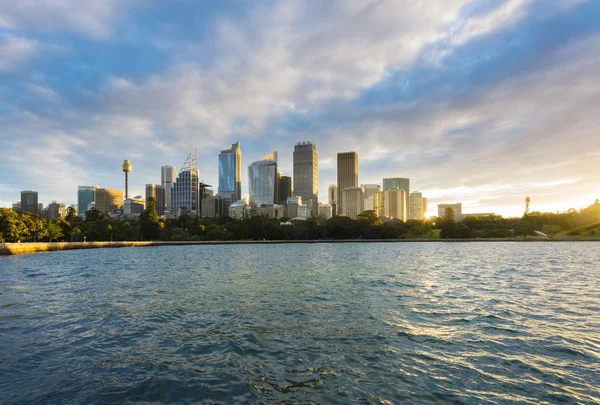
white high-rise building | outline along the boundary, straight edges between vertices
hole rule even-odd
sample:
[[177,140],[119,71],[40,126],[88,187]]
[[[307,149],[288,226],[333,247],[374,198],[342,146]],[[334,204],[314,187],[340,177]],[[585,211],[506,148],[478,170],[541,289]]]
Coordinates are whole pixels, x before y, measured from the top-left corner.
[[176,180],[176,171],[175,167],[169,166],[161,166],[161,184],[165,191],[165,208],[170,209],[171,207],[171,190]]
[[339,215],[347,216],[353,219],[356,219],[357,215],[364,211],[364,204],[363,187],[346,187],[342,192],[341,200],[342,204],[341,205],[345,211],[342,214],[340,211]]
[[407,217],[407,213],[406,206],[405,202],[407,201],[404,189],[394,187],[384,191],[384,215],[389,218],[403,220],[401,221],[406,221]]
[[410,193],[409,202],[409,219],[414,220],[424,220],[424,215],[426,211],[424,204],[424,198],[422,197],[422,193],[418,192],[419,191],[415,191]]
[[364,196],[364,211],[368,211],[372,210],[377,213],[379,204],[379,200],[381,188],[381,186],[377,184],[362,184],[361,186],[364,191],[363,198]]

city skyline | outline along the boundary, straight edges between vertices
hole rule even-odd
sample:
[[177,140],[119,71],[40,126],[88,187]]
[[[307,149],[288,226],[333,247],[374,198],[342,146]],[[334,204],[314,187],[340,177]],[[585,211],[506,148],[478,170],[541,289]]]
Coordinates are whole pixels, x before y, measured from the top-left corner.
[[[133,3],[71,4],[81,19],[72,21],[55,3],[45,3],[25,14],[19,6],[7,3],[0,14],[0,111],[2,155],[0,162],[0,206],[9,207],[20,199],[21,190],[36,189],[44,205],[54,201],[75,205],[79,185],[123,190],[122,161],[129,158],[134,168],[129,175],[129,196],[144,195],[145,184],[160,184],[160,166],[173,165],[178,173],[190,142],[197,145],[200,178],[218,190],[218,152],[239,140],[244,153],[242,164],[242,194],[248,194],[247,167],[271,149],[279,150],[278,171],[293,177],[293,146],[307,139],[319,146],[319,201],[327,202],[328,185],[336,183],[336,154],[353,149],[359,154],[359,184],[381,184],[383,178],[411,178],[411,188],[429,198],[429,215],[436,215],[436,204],[461,202],[464,212],[493,212],[507,216],[523,215],[526,195],[531,197],[531,211],[560,211],[588,206],[599,196],[600,146],[598,109],[600,102],[596,72],[600,70],[600,57],[594,51],[600,44],[600,3],[592,1],[512,1],[503,2],[443,1],[407,8],[403,2],[351,4],[279,3],[233,7],[229,4],[168,7]],[[296,32],[289,33],[283,28],[294,25]],[[359,34],[347,27],[362,26]]]

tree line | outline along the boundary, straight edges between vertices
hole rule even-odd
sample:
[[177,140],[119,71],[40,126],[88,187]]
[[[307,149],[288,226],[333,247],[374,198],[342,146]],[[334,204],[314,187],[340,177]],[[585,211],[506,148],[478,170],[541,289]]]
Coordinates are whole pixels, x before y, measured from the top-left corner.
[[540,231],[553,236],[560,231],[572,229],[570,235],[600,236],[600,231],[596,230],[600,222],[600,205],[598,201],[583,210],[572,210],[562,213],[545,213],[533,212],[521,218],[505,218],[495,215],[483,217],[468,217],[457,223],[453,211],[449,209],[442,218],[433,217],[422,221],[410,220],[405,222],[395,219],[383,223],[373,210],[359,214],[356,220],[346,217],[336,216],[327,220],[320,217],[309,218],[304,221],[295,221],[288,226],[288,218],[274,219],[257,216],[245,219],[237,219],[218,215],[213,218],[201,218],[185,214],[176,219],[159,218],[155,209],[155,200],[149,197],[146,209],[138,219],[132,218],[117,220],[106,217],[94,209],[87,211],[84,218],[78,218],[74,210],[70,206],[64,219],[54,220],[45,219],[35,214],[16,212],[11,209],[0,209],[0,241],[7,242],[64,241],[132,241],[139,240],[189,241],[252,240],[309,240],[358,239],[414,239],[447,238],[491,238],[524,237],[536,235],[535,231]]

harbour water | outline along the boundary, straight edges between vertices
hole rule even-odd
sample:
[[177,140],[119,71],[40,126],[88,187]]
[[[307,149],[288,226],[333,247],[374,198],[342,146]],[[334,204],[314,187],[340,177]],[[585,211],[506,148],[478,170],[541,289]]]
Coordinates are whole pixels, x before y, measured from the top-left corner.
[[592,242],[573,243],[412,243],[177,246],[70,251],[0,258],[0,404],[122,403],[127,402],[179,403],[295,403],[536,404],[540,403],[585,404],[600,403],[600,244]]

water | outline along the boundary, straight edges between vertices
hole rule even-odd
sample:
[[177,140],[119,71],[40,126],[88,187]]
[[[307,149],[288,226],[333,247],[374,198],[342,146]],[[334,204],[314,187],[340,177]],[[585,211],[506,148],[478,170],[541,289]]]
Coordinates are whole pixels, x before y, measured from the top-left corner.
[[0,404],[161,402],[168,403],[409,403],[421,404],[540,403],[600,403],[600,245],[593,243],[380,243],[358,244],[192,246],[110,249],[61,252],[0,258]]

